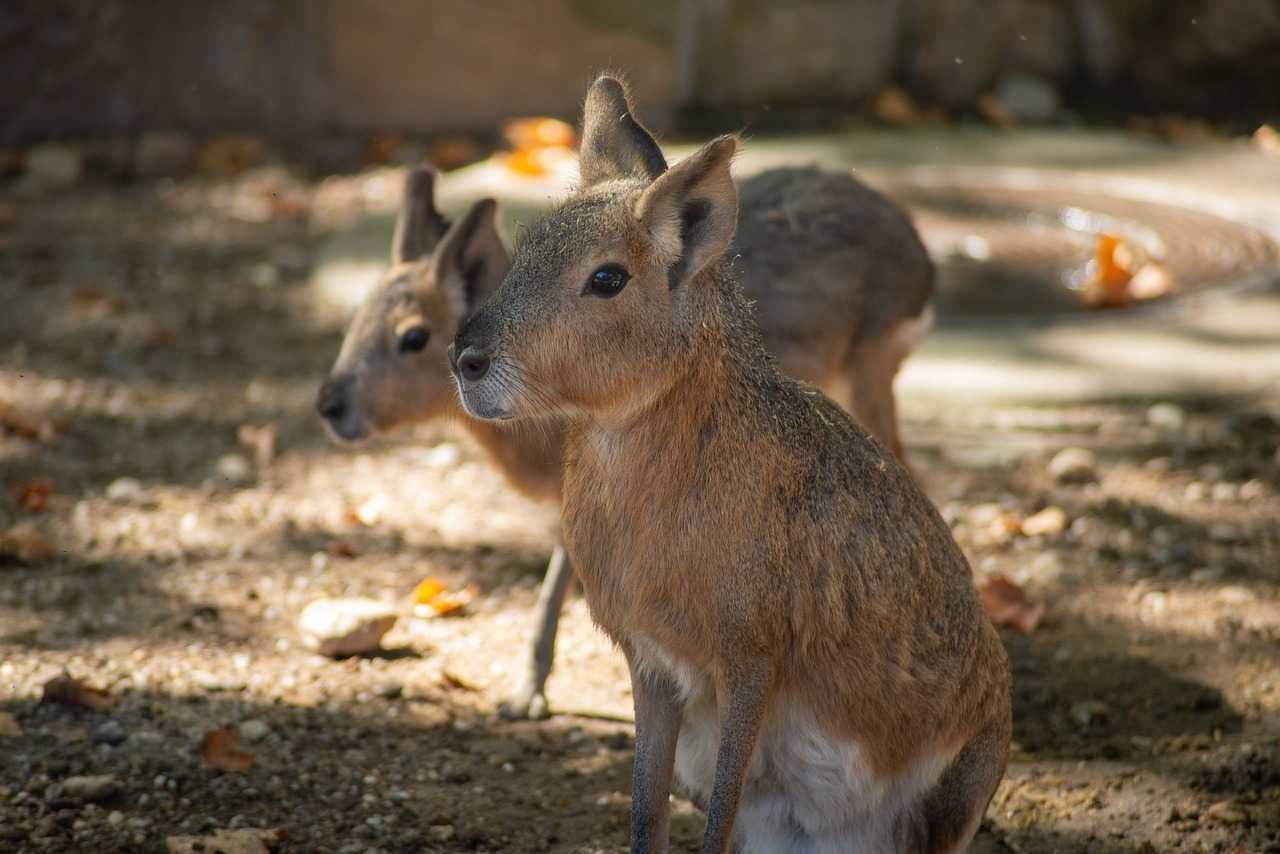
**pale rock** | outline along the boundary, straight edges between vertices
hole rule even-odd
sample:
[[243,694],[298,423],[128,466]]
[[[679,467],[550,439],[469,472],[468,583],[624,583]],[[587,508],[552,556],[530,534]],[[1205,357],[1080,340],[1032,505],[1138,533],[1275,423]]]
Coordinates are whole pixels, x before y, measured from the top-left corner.
[[90,776],[75,776],[65,779],[61,784],[61,792],[64,797],[77,800],[92,802],[104,800],[113,796],[119,792],[121,788],[119,781],[112,775],[92,775]]
[[1022,533],[1027,536],[1059,536],[1067,529],[1068,520],[1065,511],[1058,507],[1050,506],[1024,519],[1021,526]]
[[313,602],[304,609],[299,618],[299,626],[305,646],[323,655],[334,657],[371,653],[378,649],[382,638],[395,624],[398,616],[392,607],[376,600],[357,598],[321,599]]
[[1084,448],[1070,447],[1059,451],[1049,462],[1047,472],[1058,483],[1087,483],[1097,479],[1097,461],[1094,453]]
[[1146,413],[1146,420],[1149,425],[1160,430],[1168,432],[1179,432],[1186,424],[1186,415],[1184,410],[1175,403],[1163,402],[1150,406]]
[[56,189],[71,186],[79,180],[83,172],[83,157],[80,151],[74,147],[67,145],[50,143],[33,147],[26,153],[24,182],[35,189]]

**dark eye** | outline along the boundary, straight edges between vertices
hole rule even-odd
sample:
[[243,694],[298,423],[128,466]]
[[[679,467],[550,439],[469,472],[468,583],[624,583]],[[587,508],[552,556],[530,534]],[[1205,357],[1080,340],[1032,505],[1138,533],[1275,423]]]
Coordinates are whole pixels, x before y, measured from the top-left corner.
[[591,274],[585,287],[583,293],[603,298],[611,298],[621,292],[629,280],[630,274],[621,266],[614,264],[609,264],[601,267]]
[[413,326],[404,332],[401,337],[399,343],[399,348],[402,353],[415,352],[421,351],[427,344],[430,339],[430,333],[424,326]]

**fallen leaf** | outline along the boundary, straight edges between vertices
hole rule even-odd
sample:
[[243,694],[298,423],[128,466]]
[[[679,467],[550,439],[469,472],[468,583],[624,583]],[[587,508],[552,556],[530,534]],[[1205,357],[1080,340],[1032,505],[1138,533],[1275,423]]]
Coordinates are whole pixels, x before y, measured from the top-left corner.
[[209,767],[228,772],[245,772],[253,765],[256,758],[255,754],[240,749],[240,738],[234,727],[225,727],[207,732],[198,749],[199,756]]
[[12,526],[8,531],[0,532],[0,562],[8,560],[27,565],[34,565],[52,560],[56,554],[56,550],[52,543],[41,533],[34,523],[26,522]]
[[472,692],[477,692],[481,689],[468,681],[446,670],[442,672],[441,677],[443,685],[447,688]]
[[274,459],[278,434],[277,425],[271,424],[258,426],[246,424],[240,427],[237,434],[240,444],[251,450],[259,470],[269,467]]
[[347,519],[367,527],[371,527],[377,524],[381,519],[389,502],[385,494],[377,493],[364,501],[347,510]]
[[101,712],[111,711],[116,705],[117,699],[104,690],[88,686],[76,678],[65,672],[43,685],[42,703],[59,703],[77,706]]
[[1280,157],[1280,131],[1269,124],[1262,124],[1254,133],[1251,138],[1254,145],[1263,153],[1270,156]]
[[1081,291],[1086,305],[1094,308],[1123,307],[1133,301],[1128,285],[1133,276],[1133,252],[1119,236],[1104,233],[1099,235],[1096,246],[1092,276]]
[[1045,614],[1044,605],[1032,603],[1028,600],[1023,589],[1003,575],[997,574],[992,576],[979,589],[982,606],[996,627],[1009,627],[1023,634],[1028,634],[1035,629]]
[[10,498],[22,509],[31,512],[42,512],[48,509],[48,501],[54,490],[53,481],[47,477],[36,477],[10,484],[8,490]]
[[442,582],[428,577],[418,584],[413,595],[415,606],[414,611],[416,615],[431,617],[456,614],[473,601],[478,594],[478,589],[474,584],[458,590],[449,591]]
[[23,733],[21,727],[17,720],[11,715],[5,712],[0,711],[0,737],[20,737]]
[[288,839],[288,832],[283,828],[265,829],[253,828],[217,829],[212,835],[200,836],[175,836],[166,838],[166,854],[268,854],[273,849]]
[[0,402],[0,429],[23,438],[44,441],[49,441],[54,437],[55,427],[52,420],[44,416],[26,414],[21,412],[11,404]]
[[577,146],[577,138],[575,129],[572,125],[558,119],[542,117],[516,118],[503,125],[503,136],[514,149],[531,149],[553,147],[572,149]]

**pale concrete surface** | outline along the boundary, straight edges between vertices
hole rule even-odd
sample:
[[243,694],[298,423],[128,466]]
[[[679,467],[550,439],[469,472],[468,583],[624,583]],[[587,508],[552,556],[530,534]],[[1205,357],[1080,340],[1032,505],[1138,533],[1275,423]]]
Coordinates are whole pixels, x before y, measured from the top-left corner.
[[[1230,292],[1213,291],[1154,309],[1123,311],[1034,324],[1012,322],[960,323],[944,317],[898,379],[905,410],[979,400],[1063,402],[1106,399],[1253,393],[1280,381],[1280,270],[1257,270]],[[851,167],[872,184],[906,176],[913,181],[941,180],[983,186],[1070,188],[1191,208],[1252,225],[1280,241],[1280,158],[1267,157],[1245,142],[1176,146],[1120,132],[1046,131],[1000,133],[974,127],[933,131],[865,131],[781,139],[748,139],[735,167],[740,175],[787,163]],[[507,235],[532,214],[566,193],[576,177],[571,170],[537,179],[516,176],[489,162],[445,175],[439,184],[442,208],[456,213],[478,197],[495,196],[502,202]],[[338,305],[350,305],[365,290],[386,256],[391,226],[390,214],[369,218],[337,236],[322,253],[316,276],[318,296]],[[670,146],[670,157],[681,157],[691,146]]]

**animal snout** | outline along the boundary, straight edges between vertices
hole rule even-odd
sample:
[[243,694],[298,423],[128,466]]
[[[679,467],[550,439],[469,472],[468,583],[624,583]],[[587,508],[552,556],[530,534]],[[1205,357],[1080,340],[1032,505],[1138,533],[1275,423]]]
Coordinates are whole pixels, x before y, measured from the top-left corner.
[[490,357],[475,346],[468,346],[456,358],[455,371],[465,380],[472,382],[480,381],[488,373],[491,363]]
[[316,408],[319,414],[324,418],[330,421],[340,421],[347,414],[350,383],[349,378],[335,378],[331,377],[322,384],[317,397]]

